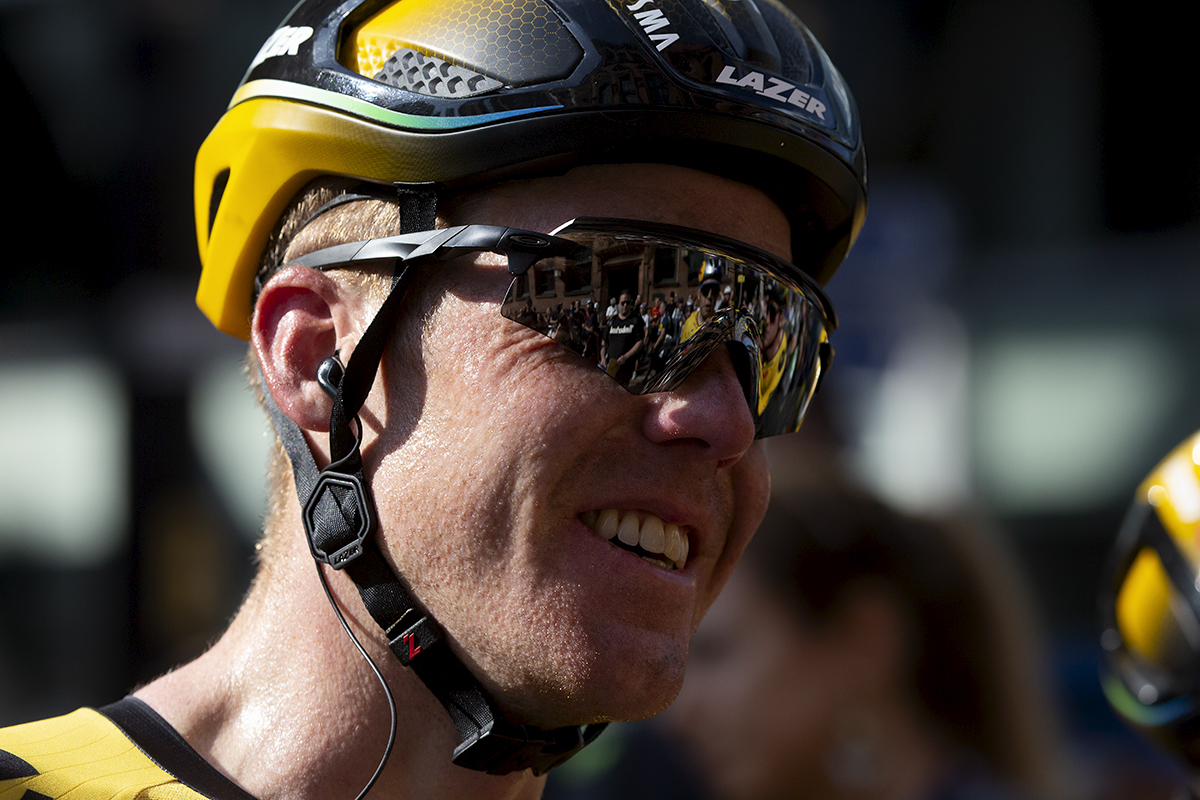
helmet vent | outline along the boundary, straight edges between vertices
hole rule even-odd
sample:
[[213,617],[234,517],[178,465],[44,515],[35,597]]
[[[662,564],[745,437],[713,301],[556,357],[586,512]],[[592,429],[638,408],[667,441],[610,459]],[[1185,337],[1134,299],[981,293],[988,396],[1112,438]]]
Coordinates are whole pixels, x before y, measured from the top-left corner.
[[797,16],[775,0],[760,0],[759,5],[762,17],[773,36],[781,61],[781,76],[800,84],[809,84],[812,80],[813,72],[812,53],[820,47]]
[[212,230],[218,210],[230,176],[230,169],[227,168],[220,171],[214,178],[212,192],[210,198],[208,224],[208,231],[211,236]]
[[381,70],[373,76],[375,80],[399,88],[430,96],[448,98],[462,98],[487,93],[503,86],[502,82],[466,68],[454,65],[444,60],[410,49],[399,49],[385,62]]

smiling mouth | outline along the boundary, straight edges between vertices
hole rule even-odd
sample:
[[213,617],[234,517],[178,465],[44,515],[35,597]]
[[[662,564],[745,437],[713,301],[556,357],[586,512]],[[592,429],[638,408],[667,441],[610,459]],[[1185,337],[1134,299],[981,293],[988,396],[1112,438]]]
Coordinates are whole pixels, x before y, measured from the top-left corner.
[[631,510],[603,509],[587,511],[579,515],[579,519],[588,527],[615,546],[633,553],[651,563],[668,570],[683,569],[686,564],[689,548],[688,534],[675,523],[665,523],[653,513]]

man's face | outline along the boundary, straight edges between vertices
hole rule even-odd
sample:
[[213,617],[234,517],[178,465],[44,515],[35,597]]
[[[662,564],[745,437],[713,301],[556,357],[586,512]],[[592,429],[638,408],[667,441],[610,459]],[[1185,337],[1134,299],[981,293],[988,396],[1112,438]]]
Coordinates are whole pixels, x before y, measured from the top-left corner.
[[628,294],[622,294],[618,302],[618,315],[623,319],[629,318],[633,311],[633,298]]
[[[515,719],[544,726],[644,717],[662,710],[679,691],[691,632],[720,589],[765,510],[770,477],[727,352],[720,348],[675,392],[635,396],[566,348],[498,313],[510,279],[500,256],[486,255],[440,267],[408,318],[427,317],[419,348],[403,336],[394,342],[362,419],[383,434],[364,451],[390,560],[444,626],[461,657]],[[457,203],[451,223],[485,223],[549,231],[575,216],[623,217],[687,226],[731,236],[788,258],[789,229],[781,210],[756,189],[695,171],[658,165],[608,165],[580,168],[564,176],[503,184]],[[680,527],[691,550],[682,569],[671,569],[613,545],[586,524],[606,512]]]
[[768,305],[762,340],[765,349],[769,350],[769,354],[773,355],[777,349],[771,346],[777,345],[781,330],[781,324],[784,318],[780,306],[773,302]]

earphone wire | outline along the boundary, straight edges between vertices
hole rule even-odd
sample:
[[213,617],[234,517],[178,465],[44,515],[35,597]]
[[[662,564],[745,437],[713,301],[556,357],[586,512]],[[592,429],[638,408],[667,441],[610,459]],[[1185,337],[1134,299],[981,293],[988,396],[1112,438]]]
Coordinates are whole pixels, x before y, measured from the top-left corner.
[[342,627],[373,672],[383,688],[390,712],[390,730],[387,744],[382,757],[374,773],[354,800],[363,800],[376,782],[390,757],[395,741],[398,722],[398,716],[393,695],[380,670],[350,628],[335,600],[319,562],[314,562],[324,591]]

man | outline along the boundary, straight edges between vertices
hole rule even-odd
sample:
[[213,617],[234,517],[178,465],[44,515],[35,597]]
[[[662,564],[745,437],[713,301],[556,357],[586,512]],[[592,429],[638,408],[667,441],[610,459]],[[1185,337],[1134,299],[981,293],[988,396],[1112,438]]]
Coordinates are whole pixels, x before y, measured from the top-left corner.
[[699,299],[697,308],[688,316],[684,322],[681,334],[681,338],[685,341],[695,335],[715,312],[715,306],[722,287],[718,277],[719,273],[715,265],[706,265],[704,277],[699,288]]
[[757,410],[758,415],[764,414],[772,396],[782,380],[787,346],[783,313],[783,305],[780,301],[779,293],[769,291],[765,300],[766,307],[765,324],[762,333],[760,352],[761,364]]
[[583,344],[582,355],[586,361],[595,362],[598,356],[598,340],[600,325],[598,318],[598,306],[595,301],[589,301],[584,304],[580,326]]
[[251,370],[279,437],[259,576],[230,628],[209,652],[116,704],[0,731],[0,792],[79,797],[354,797],[372,788],[393,797],[537,797],[543,774],[592,741],[605,721],[646,717],[663,709],[678,691],[691,632],[727,577],[764,511],[768,478],[757,438],[796,429],[822,371],[815,343],[775,397],[786,412],[767,425],[755,413],[755,309],[731,311],[727,326],[708,326],[637,388],[608,375],[520,321],[530,295],[560,291],[559,276],[592,269],[594,286],[605,254],[653,246],[677,263],[696,250],[738,262],[745,283],[785,282],[795,341],[823,342],[834,316],[820,289],[849,248],[865,211],[864,164],[853,107],[839,78],[802,25],[775,0],[687,1],[668,17],[649,2],[537,1],[460,13],[457,5],[304,0],[266,43],[197,160],[197,226],[204,265],[197,302],[218,328],[249,341]]
[[732,301],[732,287],[727,285],[723,287],[721,299],[719,299],[714,309],[715,311],[719,311],[731,305]]
[[634,300],[629,291],[623,291],[619,297],[617,314],[610,321],[608,333],[603,343],[601,359],[610,375],[625,383],[631,379],[634,368],[645,343],[645,325],[643,319],[635,310],[633,306]]

